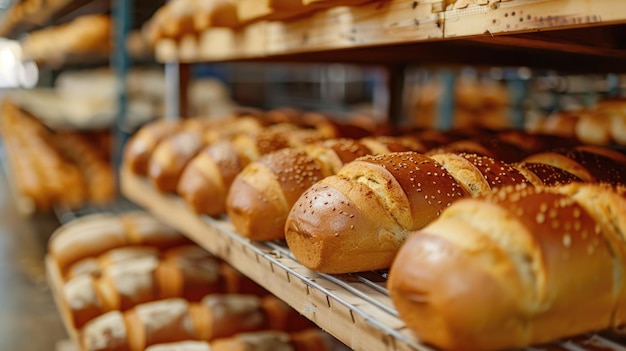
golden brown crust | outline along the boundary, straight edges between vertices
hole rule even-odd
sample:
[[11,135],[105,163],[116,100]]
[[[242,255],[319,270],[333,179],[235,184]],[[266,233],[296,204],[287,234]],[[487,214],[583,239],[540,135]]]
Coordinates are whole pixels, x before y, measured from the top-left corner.
[[175,192],[180,177],[184,168],[187,164],[201,149],[205,145],[200,132],[196,130],[186,130],[175,134],[167,138],[158,144],[149,162],[148,171],[148,175],[157,189],[163,193]]
[[516,169],[510,165],[498,160],[488,157],[471,154],[460,154],[460,156],[465,158],[473,164],[480,172],[489,185],[492,190],[511,185],[523,184],[528,182],[526,178]]
[[140,175],[146,175],[148,170],[148,164],[154,150],[159,142],[163,139],[175,133],[181,128],[181,124],[175,121],[165,120],[159,120],[159,121],[151,123],[141,128],[128,142],[124,151],[124,164],[134,173]]
[[577,176],[562,169],[547,164],[528,162],[523,162],[517,165],[524,170],[531,172],[541,181],[541,185],[550,186],[555,186],[568,184],[574,182],[581,182],[582,180]]
[[[341,273],[388,268],[395,254],[409,233],[422,227],[438,217],[454,200],[470,195],[447,170],[430,157],[415,152],[405,152],[363,157],[348,164],[335,176],[328,177],[314,185],[298,200],[292,208],[285,226],[285,237],[294,256],[307,268],[326,273]],[[479,177],[477,170],[473,177]]]
[[207,311],[208,322],[205,328],[206,335],[201,335],[201,339],[210,341],[219,338],[231,337],[237,333],[256,331],[266,329],[267,321],[261,306],[261,298],[251,295],[240,295],[232,294],[226,295],[214,294],[204,297],[201,303]]
[[239,22],[235,5],[233,1],[225,0],[198,0],[196,3],[196,10],[193,16],[194,31],[201,32],[210,27],[224,27],[231,28],[237,26]]
[[223,141],[206,147],[195,157],[184,170],[177,185],[177,192],[196,213],[216,216],[225,212],[225,201],[228,190],[234,178],[244,167],[247,163],[247,159],[242,157],[229,141]]
[[[402,318],[425,341],[443,349],[490,350],[515,348],[552,341],[564,337],[606,328],[616,324],[612,317],[623,296],[622,278],[624,263],[623,231],[626,223],[612,216],[612,224],[605,224],[607,209],[626,206],[623,193],[616,193],[610,187],[576,183],[562,187],[538,188],[518,186],[505,188],[485,198],[466,199],[456,202],[436,221],[410,237],[400,251],[391,269],[388,285],[392,299]],[[615,230],[610,228],[619,228],[621,239]],[[623,321],[623,314],[617,323]]]
[[355,141],[347,139],[332,139],[304,148],[290,148],[271,153],[248,165],[234,180],[226,201],[227,212],[233,224],[239,233],[254,240],[266,240],[283,238],[285,221],[291,207],[304,191],[316,182],[336,172],[343,164],[369,152],[365,146]]

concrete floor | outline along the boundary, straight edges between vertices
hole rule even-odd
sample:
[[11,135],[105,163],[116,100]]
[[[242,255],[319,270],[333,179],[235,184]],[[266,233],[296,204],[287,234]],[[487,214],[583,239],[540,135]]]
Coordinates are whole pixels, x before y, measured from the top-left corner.
[[47,239],[57,224],[52,216],[40,215],[30,217],[20,215],[12,200],[11,192],[4,171],[0,167],[0,351],[54,351],[59,343],[67,337],[45,279],[44,257]]

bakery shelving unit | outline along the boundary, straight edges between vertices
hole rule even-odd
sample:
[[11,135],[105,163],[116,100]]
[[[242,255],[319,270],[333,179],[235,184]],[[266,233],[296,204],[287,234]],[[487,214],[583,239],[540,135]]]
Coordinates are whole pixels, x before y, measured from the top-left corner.
[[[278,8],[280,2],[259,0],[265,13],[263,19],[235,28],[210,28],[200,33],[162,39],[156,43],[156,60],[171,65],[172,69],[190,64],[208,62],[328,62],[381,64],[391,68],[390,86],[401,86],[402,68],[409,64],[432,63],[447,63],[477,65],[510,65],[557,69],[564,72],[620,72],[626,67],[626,43],[621,35],[626,32],[626,2],[607,0],[465,0],[452,1],[430,0],[423,1],[403,0],[373,1],[302,1],[302,6],[324,5],[325,7],[292,17]],[[175,195],[159,193],[145,178],[141,178],[122,168],[121,173],[122,194],[187,235],[203,247],[228,261],[237,269],[262,285],[350,347],[357,350],[428,350],[398,317],[385,288],[385,272],[331,276],[310,271],[294,260],[284,242],[252,242],[238,235],[225,217],[217,218],[196,215]],[[625,350],[626,346],[610,336],[593,333],[532,350]],[[237,6],[250,6],[250,2],[243,0]],[[170,87],[178,87],[180,81],[170,82]]]

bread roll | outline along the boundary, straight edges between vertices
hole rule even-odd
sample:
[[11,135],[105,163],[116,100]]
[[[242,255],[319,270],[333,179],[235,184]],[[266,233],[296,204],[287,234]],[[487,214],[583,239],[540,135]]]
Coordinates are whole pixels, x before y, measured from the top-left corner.
[[626,223],[615,211],[626,208],[625,192],[600,185],[573,183],[567,186],[551,187],[508,187],[489,196],[462,200],[453,204],[434,222],[410,236],[391,267],[388,286],[393,302],[402,318],[424,342],[445,350],[489,350],[512,349],[549,342],[565,337],[608,328],[622,324],[626,316],[623,308],[626,294],[622,278],[626,262],[624,239]]
[[124,316],[120,311],[112,311],[93,320],[82,329],[79,336],[82,350],[91,351],[135,351],[129,346],[128,332]]
[[396,151],[405,151],[413,147],[420,147],[422,144],[405,142],[401,139],[383,138],[369,138],[362,141],[347,139],[332,139],[300,148],[285,149],[265,156],[247,166],[234,180],[226,200],[226,209],[230,219],[239,234],[255,240],[283,239],[285,222],[292,205],[305,190],[316,182],[339,171],[344,164],[364,155]]
[[149,346],[163,343],[198,339],[198,322],[192,318],[190,311],[190,305],[186,300],[178,298],[172,298],[143,304],[139,305],[125,313],[126,325],[133,326],[128,328],[128,339],[132,351],[142,351]]
[[198,130],[185,130],[170,136],[157,145],[149,162],[148,171],[148,176],[159,191],[166,193],[171,193],[176,191],[176,187],[183,170],[187,164],[201,149],[204,145],[202,132]]
[[143,245],[156,247],[161,249],[165,249],[184,244],[188,244],[192,242],[188,238],[148,213],[140,211],[134,212],[127,212],[119,216],[125,230],[128,241],[131,245]]
[[148,171],[148,167],[149,161],[154,150],[160,141],[178,132],[183,125],[177,121],[163,119],[158,121],[150,123],[140,129],[136,134],[131,137],[126,146],[124,152],[124,164],[134,173],[140,175],[146,175]]
[[313,270],[328,273],[342,273],[385,268],[389,266],[397,250],[402,244],[410,231],[421,227],[433,219],[454,199],[469,195],[462,186],[440,165],[429,157],[416,153],[407,152],[361,158],[348,164],[336,175],[325,178],[308,189],[297,201],[289,214],[285,227],[285,236],[290,249],[299,262]]
[[290,211],[285,227],[285,237],[290,248],[297,260],[310,269],[326,273],[344,273],[388,268],[397,252],[410,232],[422,228],[438,217],[441,212],[456,200],[467,196],[488,193],[497,188],[509,185],[529,183],[525,176],[514,167],[487,157],[470,154],[442,154],[432,158],[415,152],[404,152],[362,157],[344,166],[337,175],[325,178],[308,189],[297,201]]
[[291,343],[290,337],[288,333],[275,331],[264,331],[260,332],[242,333],[229,338],[224,338],[216,340],[211,343],[211,351],[245,351],[249,350],[266,351],[295,351],[294,347]]
[[49,240],[48,251],[55,260],[62,271],[71,264],[87,257],[98,255],[108,250],[115,248],[124,246],[128,243],[123,225],[119,218],[111,215],[100,215],[91,217],[85,217],[66,226],[56,231]]
[[145,349],[145,351],[212,351],[211,347],[209,343],[205,341],[183,341],[179,342],[176,342],[159,344],[151,346]]
[[192,302],[200,301],[202,297],[209,294],[226,292],[226,278],[222,273],[222,262],[200,247],[193,245],[184,245],[161,252],[152,247],[125,247],[112,250],[94,258],[95,266],[85,273],[72,276],[63,284],[63,298],[68,306],[68,314],[76,328],[80,328],[88,321],[108,311],[115,310],[125,311],[142,303],[169,298],[180,297]]
[[178,183],[177,192],[196,213],[216,216],[225,213],[225,207],[226,197],[235,176],[239,173],[251,162],[268,153],[289,147],[301,146],[309,142],[324,139],[323,135],[311,130],[299,130],[281,125],[277,125],[255,134],[242,134],[230,139],[214,143],[204,148],[185,168]]
[[236,7],[234,2],[230,0],[198,0],[196,3],[196,11],[193,16],[193,22],[195,31],[200,32],[211,27],[224,27],[231,28],[236,26],[239,24]]
[[585,146],[579,146],[572,149],[560,149],[531,155],[525,158],[522,162],[531,163],[540,163],[549,165],[566,171],[572,174],[586,182],[608,182],[614,184],[624,184],[626,180],[626,160],[623,154],[605,148]]
[[581,116],[581,117],[577,122],[575,127],[576,137],[584,143],[595,145],[607,145],[611,143],[611,133],[610,129],[611,125],[611,118],[607,116],[592,113],[588,113]]

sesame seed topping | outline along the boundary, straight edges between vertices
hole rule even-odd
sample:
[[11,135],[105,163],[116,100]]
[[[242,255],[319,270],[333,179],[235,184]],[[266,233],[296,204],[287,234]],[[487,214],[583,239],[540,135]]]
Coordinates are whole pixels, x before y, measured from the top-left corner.
[[565,234],[563,237],[563,243],[565,247],[570,247],[571,243],[571,236],[569,234]]
[[538,215],[537,213],[536,219],[537,223],[541,223],[540,224],[545,222],[545,217],[543,213],[539,213]]

